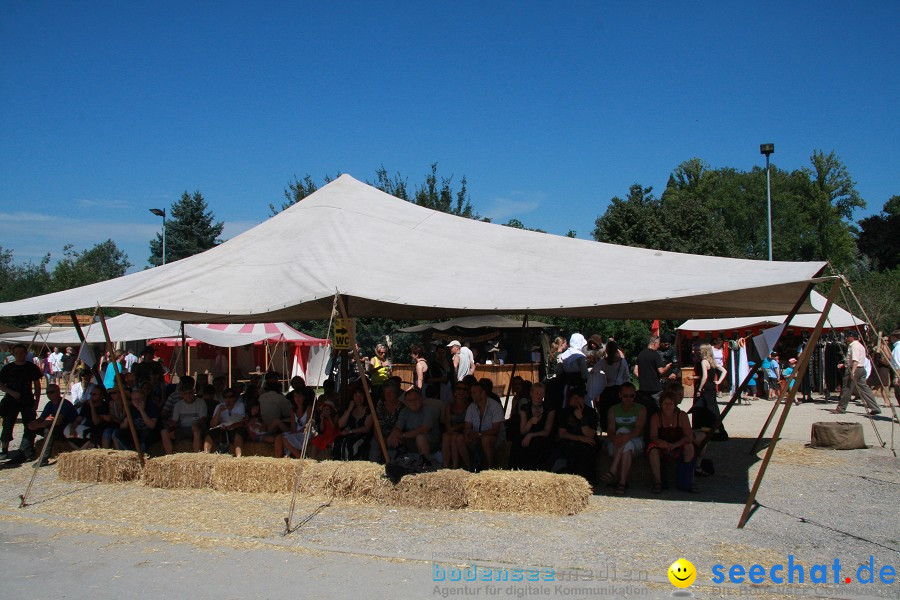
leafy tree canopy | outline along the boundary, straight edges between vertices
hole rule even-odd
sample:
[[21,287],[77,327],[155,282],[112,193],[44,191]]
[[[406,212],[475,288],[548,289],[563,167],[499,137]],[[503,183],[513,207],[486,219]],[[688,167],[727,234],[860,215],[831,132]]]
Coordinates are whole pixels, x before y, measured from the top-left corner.
[[858,246],[860,251],[874,261],[879,268],[890,270],[900,266],[900,196],[894,194],[884,205],[881,214],[872,216],[859,221],[860,231],[858,239]]

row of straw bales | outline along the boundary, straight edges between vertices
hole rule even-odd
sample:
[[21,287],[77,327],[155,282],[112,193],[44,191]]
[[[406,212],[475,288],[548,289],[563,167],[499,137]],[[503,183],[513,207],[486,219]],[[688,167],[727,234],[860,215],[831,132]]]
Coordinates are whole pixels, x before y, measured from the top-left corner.
[[[459,470],[446,470],[405,476],[395,486],[384,475],[384,466],[370,462],[321,461],[248,457],[234,458],[227,455],[184,453],[148,459],[143,472],[143,483],[148,486],[173,489],[212,489],[228,492],[263,493],[291,493],[299,473],[298,493],[302,495],[332,498],[353,502],[443,510],[471,509],[510,512],[568,515],[578,513],[587,506],[591,488],[583,478],[577,476],[525,471],[486,471],[475,474]],[[107,450],[90,450],[62,454],[58,462],[59,477],[64,480],[88,482],[124,482],[142,477],[136,453]]]

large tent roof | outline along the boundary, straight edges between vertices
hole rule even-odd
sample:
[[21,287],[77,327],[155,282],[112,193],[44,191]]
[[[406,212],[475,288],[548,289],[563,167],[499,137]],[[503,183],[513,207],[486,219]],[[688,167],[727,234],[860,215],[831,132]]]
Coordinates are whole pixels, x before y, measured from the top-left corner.
[[[713,332],[752,329],[780,325],[787,318],[786,314],[773,316],[715,319],[692,319],[685,322],[676,329],[686,332]],[[811,330],[815,328],[817,322],[826,303],[826,298],[814,291],[810,295],[810,302],[817,312],[810,314],[795,315],[787,327]],[[823,328],[828,329],[844,329],[865,325],[864,321],[857,318],[836,304],[833,304]]]
[[0,304],[0,315],[46,314],[99,305],[133,313],[188,322],[250,322],[329,318],[336,291],[345,296],[350,316],[431,319],[482,314],[546,314],[579,317],[652,318],[730,317],[787,313],[825,264],[756,261],[672,253],[600,243],[516,229],[449,215],[404,201],[344,175],[269,220],[204,253],[116,279],[21,301]]

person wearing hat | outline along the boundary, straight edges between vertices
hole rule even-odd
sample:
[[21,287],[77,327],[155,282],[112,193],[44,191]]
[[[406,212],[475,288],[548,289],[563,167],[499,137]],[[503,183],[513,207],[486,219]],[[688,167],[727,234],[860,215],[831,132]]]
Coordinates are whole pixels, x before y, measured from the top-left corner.
[[468,375],[474,373],[474,356],[472,352],[468,347],[462,346],[458,340],[453,340],[447,345],[452,355],[452,360],[456,375],[457,381],[462,381]]
[[851,329],[845,335],[850,341],[844,365],[845,369],[841,394],[837,407],[830,412],[837,414],[844,414],[855,388],[857,395],[860,396],[869,410],[869,415],[877,415],[881,413],[871,389],[867,384],[865,367],[866,353],[865,347],[859,340],[859,334],[857,330]]

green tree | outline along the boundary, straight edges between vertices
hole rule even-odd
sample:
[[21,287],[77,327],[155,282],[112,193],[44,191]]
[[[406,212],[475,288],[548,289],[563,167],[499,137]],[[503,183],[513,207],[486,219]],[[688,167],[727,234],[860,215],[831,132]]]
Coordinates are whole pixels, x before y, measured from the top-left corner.
[[52,289],[57,290],[65,290],[122,276],[131,265],[126,254],[110,239],[82,252],[75,252],[72,245],[66,245],[63,249],[64,258],[57,263],[52,272]]
[[447,177],[441,177],[441,183],[438,187],[437,178],[437,163],[432,163],[430,173],[426,175],[424,184],[417,187],[413,199],[415,204],[443,212],[481,221],[482,217],[473,208],[467,189],[467,181],[464,175],[460,181],[460,188],[454,192],[452,185],[453,176]]
[[[52,278],[48,268],[51,257],[49,253],[36,263],[30,261],[24,264],[15,264],[13,250],[0,248],[0,302],[14,301],[49,293],[52,289]],[[34,324],[34,316],[0,317],[0,322],[17,327],[24,327]]]
[[[892,331],[900,327],[900,266],[890,270],[876,271],[863,271],[852,279],[853,290],[874,325],[880,332],[885,333]],[[849,311],[856,313],[855,307],[851,306]]]
[[[543,233],[546,233],[546,231],[542,229],[536,228],[528,228],[518,219],[513,218],[503,225],[508,227]],[[572,235],[568,237],[573,237]]]
[[617,196],[612,198],[604,214],[598,217],[595,222],[595,228],[592,233],[595,241],[639,247],[660,249],[667,243],[668,234],[662,221],[659,201],[652,193],[652,187],[644,187],[635,182],[630,188],[627,197],[623,200]]
[[[185,191],[179,200],[172,204],[166,224],[166,261],[171,262],[203,252],[221,243],[220,236],[224,227],[222,222],[214,222],[214,215],[200,192],[196,190],[192,195]],[[151,255],[148,262],[153,266],[162,265],[162,235],[158,234],[150,243]]]
[[884,205],[881,214],[872,216],[859,221],[860,230],[858,241],[859,250],[864,254],[876,262],[877,268],[890,270],[900,266],[900,222],[900,196],[894,194]]

